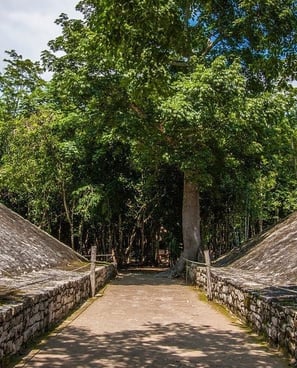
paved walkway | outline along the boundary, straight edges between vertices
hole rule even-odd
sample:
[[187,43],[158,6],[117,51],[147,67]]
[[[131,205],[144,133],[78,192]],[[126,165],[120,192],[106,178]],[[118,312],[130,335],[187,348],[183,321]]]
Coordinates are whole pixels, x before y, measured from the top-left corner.
[[121,368],[142,368],[147,367],[158,368],[171,367],[182,368],[186,367],[221,368],[281,368],[288,367],[287,363],[275,353],[269,351],[262,345],[257,344],[255,339],[244,332],[237,323],[198,298],[197,293],[192,287],[186,286],[180,281],[157,277],[152,273],[126,273],[121,275],[106,288],[103,297],[99,297],[60,330],[54,334],[26,361],[16,366],[30,368],[40,367],[53,368],[57,367],[72,368],[100,368],[104,367]]

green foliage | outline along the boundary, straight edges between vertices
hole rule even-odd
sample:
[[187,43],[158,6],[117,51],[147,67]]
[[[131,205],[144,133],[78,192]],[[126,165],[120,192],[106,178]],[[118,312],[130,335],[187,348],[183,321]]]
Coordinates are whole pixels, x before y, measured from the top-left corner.
[[[253,219],[268,218],[274,206],[258,205],[259,198],[268,198],[268,194],[277,187],[281,151],[285,149],[290,156],[287,142],[292,130],[292,121],[287,119],[285,113],[290,108],[288,94],[278,93],[276,88],[296,73],[292,58],[295,53],[296,24],[296,11],[294,2],[262,2],[257,4],[247,1],[234,2],[228,1],[222,5],[214,1],[103,1],[83,0],[78,5],[84,16],[84,21],[73,21],[62,15],[58,21],[63,27],[63,36],[52,43],[52,51],[61,50],[66,54],[60,58],[48,57],[55,74],[53,85],[63,105],[72,106],[84,112],[99,127],[105,131],[104,136],[110,139],[109,130],[131,147],[136,168],[142,172],[145,168],[157,168],[163,163],[176,166],[202,185],[203,197],[211,199],[211,206],[218,211],[217,220],[222,221],[225,211],[234,211],[234,218],[247,211],[253,211]],[[146,202],[147,187],[142,187],[141,203]],[[206,213],[205,225],[213,215]],[[257,197],[259,189],[264,196]],[[223,201],[219,207],[217,201]]]
[[114,246],[122,260],[133,250],[141,249],[142,260],[159,243],[170,243],[178,251],[181,240],[181,210],[182,172],[199,184],[201,189],[204,241],[223,251],[231,244],[239,244],[241,240],[260,229],[260,222],[271,223],[275,217],[296,209],[296,102],[287,82],[296,76],[296,1],[226,1],[150,0],[81,0],[77,7],[83,14],[83,20],[70,19],[63,13],[56,22],[62,28],[62,35],[49,42],[51,50],[42,52],[43,66],[54,73],[52,80],[46,84],[42,79],[40,65],[24,59],[14,51],[9,52],[6,68],[0,78],[0,185],[2,197],[37,223],[81,250],[96,242],[106,253]]
[[15,118],[21,114],[28,114],[32,113],[42,98],[42,87],[44,86],[44,82],[41,77],[42,69],[39,63],[33,63],[30,59],[23,60],[22,56],[17,54],[15,50],[7,51],[9,59],[5,59],[6,65],[4,69],[4,73],[0,76],[0,94],[1,100],[0,119],[6,119]]

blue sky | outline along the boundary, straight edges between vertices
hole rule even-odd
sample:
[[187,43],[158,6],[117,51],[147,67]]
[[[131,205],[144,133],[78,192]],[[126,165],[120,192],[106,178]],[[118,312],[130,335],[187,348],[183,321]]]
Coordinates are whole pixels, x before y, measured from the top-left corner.
[[79,0],[0,0],[0,72],[2,72],[4,65],[2,61],[5,56],[5,50],[15,49],[17,53],[21,54],[24,58],[28,58],[34,61],[39,60],[41,51],[47,49],[47,42],[57,36],[61,33],[61,28],[54,23],[61,13],[66,13],[72,18],[76,18],[80,16],[79,12],[75,11],[75,6]]

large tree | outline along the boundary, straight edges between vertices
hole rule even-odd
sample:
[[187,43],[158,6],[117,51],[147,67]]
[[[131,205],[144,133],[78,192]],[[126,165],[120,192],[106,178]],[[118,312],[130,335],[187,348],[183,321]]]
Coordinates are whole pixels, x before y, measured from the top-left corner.
[[14,50],[6,51],[8,57],[4,59],[5,65],[3,73],[0,73],[0,104],[1,108],[0,115],[0,120],[7,120],[12,119],[22,114],[26,114],[28,115],[34,111],[42,100],[41,92],[46,82],[42,78],[42,69],[39,62],[33,62],[29,59],[25,59]]
[[63,35],[50,43],[53,52],[63,51],[64,55],[60,57],[48,53],[44,53],[44,59],[55,73],[53,85],[61,101],[67,101],[91,116],[116,127],[117,131],[133,141],[145,158],[150,157],[151,162],[164,161],[178,165],[184,174],[184,202],[183,209],[184,253],[177,267],[178,274],[184,267],[184,258],[195,259],[200,246],[200,229],[199,188],[207,186],[218,171],[245,170],[250,180],[266,153],[265,145],[277,125],[284,118],[285,102],[282,94],[274,97],[277,88],[285,86],[287,81],[295,77],[296,36],[297,22],[295,1],[234,1],[130,0],[83,0],[77,6],[84,16],[84,20],[70,20],[63,14],[58,21],[63,29]]

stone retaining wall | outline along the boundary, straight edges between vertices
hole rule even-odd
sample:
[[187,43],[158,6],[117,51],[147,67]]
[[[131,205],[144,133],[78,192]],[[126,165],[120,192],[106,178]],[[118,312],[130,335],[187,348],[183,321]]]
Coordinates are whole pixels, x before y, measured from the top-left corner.
[[[257,332],[264,335],[272,345],[282,348],[289,353],[290,356],[297,360],[297,349],[296,345],[297,331],[297,312],[294,308],[284,304],[290,304],[290,299],[282,300],[277,300],[277,298],[270,296],[266,289],[266,296],[258,290],[246,287],[236,283],[236,274],[231,280],[221,275],[219,269],[213,268],[211,272],[212,294],[214,300],[224,305],[237,316],[251,327]],[[206,276],[206,269],[196,265],[188,266],[188,276],[197,286],[206,290],[207,279]],[[296,302],[296,295],[293,300]]]
[[[42,285],[32,287],[30,292],[27,291],[13,300],[0,306],[0,367],[5,368],[5,362],[9,356],[16,354],[34,338],[42,334],[66,317],[69,312],[79,305],[89,297],[91,293],[90,278],[88,273],[68,272],[64,272],[64,276]],[[96,269],[96,291],[100,290],[115,274],[115,267],[112,265],[100,267]],[[50,280],[50,270],[49,275]]]

